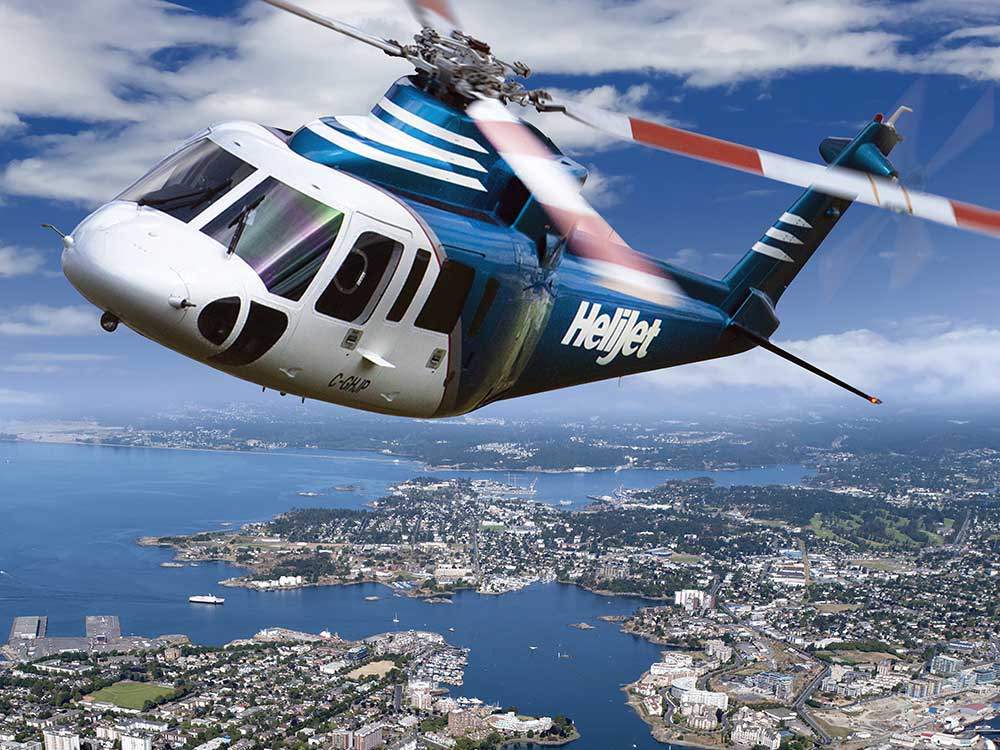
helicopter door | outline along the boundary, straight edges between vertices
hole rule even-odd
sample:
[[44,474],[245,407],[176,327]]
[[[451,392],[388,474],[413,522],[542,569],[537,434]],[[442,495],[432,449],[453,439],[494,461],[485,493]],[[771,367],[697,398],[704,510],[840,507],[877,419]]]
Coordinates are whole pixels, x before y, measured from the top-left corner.
[[411,232],[357,212],[352,219],[340,250],[332,254],[296,332],[297,350],[305,353],[311,364],[303,367],[302,377],[308,377],[310,390],[320,390],[327,399],[353,406],[364,405],[381,411],[432,414],[439,404],[443,387],[436,377],[413,377],[438,374],[424,367],[441,341],[412,327],[412,319],[432,282],[428,251],[418,248]]

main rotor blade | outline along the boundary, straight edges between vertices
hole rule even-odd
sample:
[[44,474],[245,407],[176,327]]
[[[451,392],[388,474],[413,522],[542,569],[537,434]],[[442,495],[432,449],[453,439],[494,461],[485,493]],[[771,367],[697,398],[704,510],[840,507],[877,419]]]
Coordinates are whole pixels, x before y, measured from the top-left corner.
[[961,202],[931,194],[909,190],[897,182],[840,167],[828,167],[657,123],[610,112],[568,105],[556,105],[549,110],[562,111],[573,119],[619,138],[803,188],[814,188],[826,194],[921,218],[948,226],[956,227],[1000,238],[1000,211]]
[[407,0],[414,14],[423,27],[436,29],[442,36],[450,36],[452,31],[460,30],[458,18],[450,0]]
[[482,99],[470,105],[468,112],[480,129],[543,208],[557,230],[567,238],[567,246],[570,251],[586,260],[605,288],[662,305],[676,306],[683,294],[666,273],[627,244],[581,195],[580,186],[535,135],[494,99]]
[[380,49],[390,55],[397,56],[403,56],[403,50],[398,44],[367,33],[355,27],[337,20],[320,15],[294,3],[283,0],[262,0],[270,5],[298,16],[309,21]]

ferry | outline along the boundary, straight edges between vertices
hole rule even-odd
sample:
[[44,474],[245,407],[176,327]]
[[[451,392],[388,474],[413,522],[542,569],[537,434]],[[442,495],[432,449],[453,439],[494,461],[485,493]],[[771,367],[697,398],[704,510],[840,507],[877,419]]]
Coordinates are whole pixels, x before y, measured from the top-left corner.
[[222,605],[226,602],[224,598],[208,595],[197,595],[189,597],[189,603],[199,604]]

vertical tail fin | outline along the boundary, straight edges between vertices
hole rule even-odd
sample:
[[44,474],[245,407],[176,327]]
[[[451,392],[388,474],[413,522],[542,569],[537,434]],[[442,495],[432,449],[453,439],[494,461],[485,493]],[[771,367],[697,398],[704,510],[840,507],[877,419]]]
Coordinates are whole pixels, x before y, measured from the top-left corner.
[[[810,189],[805,192],[778,220],[726,276],[724,280],[730,291],[724,307],[731,313],[741,308],[753,289],[763,293],[774,305],[853,203]],[[879,116],[854,139],[830,138],[821,143],[820,152],[827,163],[893,179],[898,174],[887,157],[901,140],[893,124],[884,124]]]

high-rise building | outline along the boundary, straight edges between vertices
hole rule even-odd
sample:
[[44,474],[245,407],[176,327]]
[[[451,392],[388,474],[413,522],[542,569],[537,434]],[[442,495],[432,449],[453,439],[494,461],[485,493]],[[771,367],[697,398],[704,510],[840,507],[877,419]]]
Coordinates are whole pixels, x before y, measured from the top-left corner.
[[674,593],[674,601],[675,605],[684,607],[686,610],[691,611],[714,607],[714,598],[710,596],[707,592],[699,590],[681,590]]
[[353,750],[354,738],[354,731],[347,729],[340,728],[332,730],[329,734],[331,750]]
[[44,750],[81,750],[81,741],[79,735],[70,731],[53,729],[43,730]]
[[930,671],[934,674],[944,676],[952,675],[957,673],[962,669],[963,663],[961,660],[955,657],[943,654],[939,654],[932,659],[930,667]]
[[121,750],[152,750],[152,738],[150,735],[141,733],[122,733],[120,737],[121,741]]
[[381,724],[373,724],[361,728],[354,732],[354,750],[375,750],[383,745],[383,729]]

